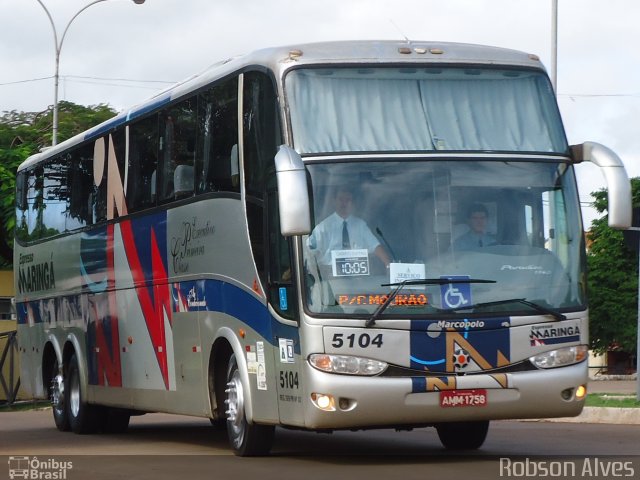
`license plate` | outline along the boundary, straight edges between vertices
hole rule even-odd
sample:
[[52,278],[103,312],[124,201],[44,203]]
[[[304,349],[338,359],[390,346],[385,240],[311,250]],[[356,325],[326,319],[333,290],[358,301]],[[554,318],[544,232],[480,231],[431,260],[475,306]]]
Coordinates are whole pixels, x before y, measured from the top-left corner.
[[484,406],[488,404],[487,393],[485,389],[473,389],[469,390],[448,390],[440,392],[440,407],[461,407]]

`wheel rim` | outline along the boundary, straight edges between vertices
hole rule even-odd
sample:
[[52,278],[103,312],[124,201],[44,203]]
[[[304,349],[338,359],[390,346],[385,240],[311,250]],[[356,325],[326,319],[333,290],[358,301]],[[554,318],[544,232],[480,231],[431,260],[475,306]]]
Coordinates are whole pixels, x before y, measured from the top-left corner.
[[57,415],[62,415],[64,412],[64,381],[62,375],[58,374],[52,380],[51,384],[50,397],[53,409]]
[[227,409],[226,411],[228,428],[236,445],[241,445],[245,431],[244,404],[244,397],[242,384],[238,370],[235,370],[228,382],[226,391],[227,397],[225,401]]
[[77,417],[80,409],[80,385],[78,376],[76,371],[75,374],[70,375],[70,388],[69,401],[71,413],[73,417]]

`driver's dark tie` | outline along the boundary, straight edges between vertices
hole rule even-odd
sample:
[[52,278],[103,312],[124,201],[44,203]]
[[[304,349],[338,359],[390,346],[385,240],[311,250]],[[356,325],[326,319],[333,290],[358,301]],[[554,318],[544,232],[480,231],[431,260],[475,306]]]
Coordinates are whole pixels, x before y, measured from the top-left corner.
[[342,235],[342,247],[346,249],[350,249],[350,242],[348,229],[346,219],[344,222],[343,220]]

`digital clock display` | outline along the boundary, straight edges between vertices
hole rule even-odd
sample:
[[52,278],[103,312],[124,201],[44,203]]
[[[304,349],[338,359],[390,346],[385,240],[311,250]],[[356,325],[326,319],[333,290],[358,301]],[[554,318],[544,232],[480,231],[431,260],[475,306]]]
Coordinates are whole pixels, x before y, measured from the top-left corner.
[[370,274],[369,257],[366,249],[353,249],[351,250],[336,250],[332,251],[332,264],[333,276],[339,277],[342,276],[366,276]]

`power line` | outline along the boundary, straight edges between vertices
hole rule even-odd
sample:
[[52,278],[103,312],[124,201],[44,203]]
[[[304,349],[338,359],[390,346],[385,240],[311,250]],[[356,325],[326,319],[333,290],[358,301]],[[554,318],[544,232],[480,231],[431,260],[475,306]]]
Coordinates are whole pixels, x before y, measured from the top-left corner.
[[128,82],[139,83],[150,83],[169,84],[173,84],[177,83],[176,81],[162,80],[149,80],[133,79],[121,78],[99,77],[91,76],[69,75],[65,75],[60,78],[65,78],[86,79],[93,80],[116,81]]
[[[146,83],[168,85],[172,85],[176,83],[176,81],[162,80],[151,80],[133,79],[121,78],[99,77],[73,75],[67,75],[63,76],[60,76],[61,79],[74,81],[89,80],[93,80],[95,84],[101,83],[113,86],[123,86],[127,87],[129,85],[124,85],[109,83],[106,82]],[[53,79],[53,76],[49,76],[45,77],[41,77],[0,83],[0,86],[7,86],[41,81]],[[133,87],[140,88],[151,88],[149,87],[143,87],[132,85]]]
[[[107,80],[86,78],[72,78],[70,79],[65,77],[63,80],[66,82],[78,83],[94,85],[112,86],[116,87],[133,88],[137,88],[153,90],[157,90],[162,87],[156,86],[150,86],[130,84],[116,83]],[[136,82],[138,81],[130,80],[127,82]],[[172,84],[176,82],[172,82]]]
[[6,82],[0,83],[0,86],[4,86],[34,82],[45,80],[49,80],[55,77],[52,75],[50,76],[37,78],[21,80],[9,82]]

